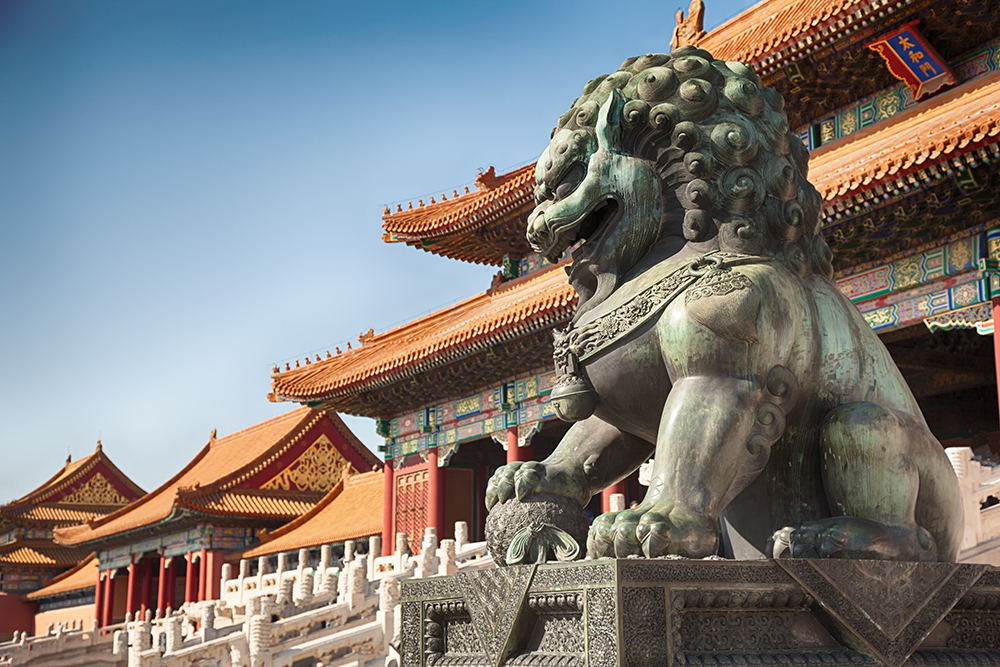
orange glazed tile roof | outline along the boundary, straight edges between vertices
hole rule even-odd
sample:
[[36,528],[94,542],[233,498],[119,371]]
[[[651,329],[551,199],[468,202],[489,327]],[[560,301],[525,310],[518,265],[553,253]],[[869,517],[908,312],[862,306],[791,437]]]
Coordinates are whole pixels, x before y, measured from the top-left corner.
[[[483,248],[490,243],[471,234],[490,225],[502,225],[511,215],[528,214],[533,209],[534,162],[501,175],[496,177],[493,166],[477,179],[478,190],[459,195],[456,191],[451,200],[442,195],[441,201],[424,205],[422,200],[417,208],[404,209],[400,205],[397,212],[385,211],[383,216],[385,233],[382,238],[387,242],[404,242],[438,254],[476,263],[500,264],[503,253],[491,248]],[[522,253],[528,248],[519,238]]]
[[252,558],[308,548],[381,534],[382,530],[383,490],[383,471],[379,470],[351,476],[339,484],[307,513],[273,532],[262,534],[262,544],[244,553],[243,558]]
[[75,549],[56,546],[47,547],[39,546],[22,546],[8,551],[0,552],[0,565],[54,566],[63,566],[76,564],[91,552],[87,549]]
[[29,593],[24,597],[30,600],[36,600],[57,595],[95,588],[99,570],[98,559],[92,553],[73,568],[52,579],[48,585],[36,591]]
[[109,508],[103,511],[82,509],[49,505],[42,505],[37,507],[16,508],[3,512],[6,516],[23,520],[67,524],[83,523],[97,517],[104,516],[123,506],[120,505]]
[[893,118],[891,122],[878,123],[866,129],[817,149],[810,155],[810,179],[827,201],[872,187],[882,181],[897,178],[909,172],[968,152],[978,147],[1000,141],[1000,71],[968,82],[934,97]]
[[[51,478],[25,496],[0,507],[0,519],[56,523],[76,523],[107,514],[142,496],[145,492],[117,468],[103,451],[99,442],[95,452],[74,462],[69,461]],[[80,491],[89,489],[88,482],[99,481],[102,485],[103,494],[87,493],[91,498],[81,497]]]
[[[298,516],[322,496],[317,492],[262,491],[232,488],[261,472],[281,457],[322,419],[329,419],[342,434],[351,433],[336,414],[304,407],[291,411],[222,438],[213,437],[188,465],[157,489],[137,501],[114,513],[86,524],[56,529],[55,538],[58,543],[73,546],[101,540],[118,534],[153,525],[170,517],[179,509],[188,508],[211,514],[290,518]],[[348,444],[359,449],[358,456],[369,463],[378,461],[352,434],[347,440]]]
[[[931,98],[896,116],[814,150],[810,155],[809,178],[828,202],[857,189],[868,189],[886,180],[897,178],[911,170],[928,166],[1000,140],[1000,73],[993,73],[970,81]],[[531,199],[533,180],[526,180],[520,185],[523,197]],[[521,169],[533,169],[534,163]]]
[[367,339],[363,346],[310,365],[272,374],[273,398],[303,402],[322,400],[385,385],[457,359],[475,350],[484,349],[510,339],[543,329],[569,317],[578,297],[568,284],[564,270],[565,262],[499,286],[429,315]]
[[[562,273],[550,268],[493,296],[490,291],[367,340],[363,347],[327,360],[272,375],[272,398],[304,402],[326,400],[385,386],[468,354],[485,337],[491,345],[526,333],[525,322],[539,313],[556,313],[567,317],[576,300]],[[815,150],[810,157],[810,181],[816,186],[828,206],[842,196],[848,196],[1000,140],[1000,72],[978,78],[933,97],[896,116]],[[523,198],[531,198],[533,183],[525,179],[519,186]],[[780,4],[764,2],[751,11]],[[534,166],[529,165],[517,171],[529,174]],[[802,3],[788,3],[789,7],[807,7]],[[433,227],[434,219],[423,222]]]
[[255,489],[229,489],[189,499],[185,497],[185,493],[181,490],[177,503],[205,513],[234,516],[261,515],[299,516],[310,510],[323,496],[323,493],[312,493],[290,492],[283,494],[272,491],[263,491]]
[[853,25],[882,9],[890,0],[763,0],[710,32],[695,44],[707,50],[717,59],[744,62],[755,66],[764,61],[769,63],[818,43],[840,32],[853,29]]

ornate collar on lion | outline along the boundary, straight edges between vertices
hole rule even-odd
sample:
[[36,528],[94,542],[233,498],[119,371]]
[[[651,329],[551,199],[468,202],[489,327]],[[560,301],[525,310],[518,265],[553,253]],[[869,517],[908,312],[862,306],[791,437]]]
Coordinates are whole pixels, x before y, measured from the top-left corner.
[[[635,331],[658,314],[683,293],[692,319],[713,328],[710,323],[701,321],[699,305],[694,302],[716,296],[723,296],[752,287],[751,280],[732,267],[772,261],[769,257],[714,251],[701,256],[664,277],[609,312],[579,327],[570,326],[554,332],[554,359],[557,376],[551,395],[557,415],[565,421],[579,421],[590,416],[596,408],[597,397],[580,364],[596,357],[620,340]],[[756,340],[755,324],[752,331],[732,331],[729,336],[751,343]]]

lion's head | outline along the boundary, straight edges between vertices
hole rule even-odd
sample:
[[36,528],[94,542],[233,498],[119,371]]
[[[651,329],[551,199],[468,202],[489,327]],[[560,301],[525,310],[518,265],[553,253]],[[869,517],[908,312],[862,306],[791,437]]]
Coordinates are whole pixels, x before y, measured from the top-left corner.
[[803,278],[815,272],[830,278],[832,253],[818,232],[821,197],[807,179],[808,152],[789,130],[781,96],[765,86],[746,64],[714,60],[706,50],[685,46],[669,54],[649,54],[627,60],[616,73],[590,81],[569,111],[562,115],[536,170],[535,208],[528,221],[528,240],[536,250],[553,261],[578,240],[584,243],[574,254],[574,273],[592,275],[590,280],[578,275],[573,285],[581,292],[581,309],[590,298],[601,302],[656,243],[672,239],[706,251],[717,248],[731,252],[772,257]]

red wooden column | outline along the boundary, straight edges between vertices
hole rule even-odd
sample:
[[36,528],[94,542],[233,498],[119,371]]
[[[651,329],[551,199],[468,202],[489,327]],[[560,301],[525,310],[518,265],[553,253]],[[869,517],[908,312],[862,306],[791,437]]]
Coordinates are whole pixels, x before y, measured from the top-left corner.
[[176,593],[177,571],[179,566],[174,557],[166,558],[167,585],[166,590],[166,608],[176,609]]
[[169,603],[167,597],[168,578],[167,565],[169,561],[166,557],[161,555],[159,562],[159,574],[157,592],[156,610],[165,611]]
[[534,445],[529,445],[522,447],[518,446],[519,437],[517,425],[507,428],[507,463],[519,461],[527,461],[534,460]]
[[1000,296],[994,296],[992,300],[993,332],[995,359],[995,367],[998,380],[998,402],[1000,402]]
[[115,569],[107,570],[105,582],[105,590],[103,602],[102,618],[100,624],[103,628],[109,626],[113,623],[113,618],[115,595]]
[[611,506],[610,504],[612,495],[617,493],[624,494],[626,490],[626,482],[623,480],[609,487],[602,492],[602,512],[605,513],[611,511]]
[[103,579],[104,573],[99,570],[98,572],[95,590],[95,599],[94,603],[95,617],[99,627],[102,624],[103,616],[104,584]]
[[205,580],[205,589],[204,600],[210,600],[222,599],[222,569],[225,563],[225,551],[209,550],[204,552],[204,557],[206,560],[205,571],[206,575]]
[[153,562],[151,558],[146,557],[140,561],[141,581],[140,608],[140,613],[143,619],[147,610],[151,609],[152,603],[152,578]]
[[394,489],[395,483],[394,478],[393,459],[386,459],[384,467],[383,484],[383,522],[381,556],[387,556],[392,555],[395,542],[393,521],[394,513]]
[[[433,446],[428,449],[428,504],[427,527],[436,527],[438,539],[444,539],[444,497],[445,488],[442,468],[438,467],[438,452],[437,447]],[[418,544],[423,536],[413,536]]]
[[126,613],[135,614],[138,610],[139,596],[140,592],[139,588],[140,580],[139,567],[133,554],[130,564],[127,566],[128,576],[126,603]]
[[197,593],[196,584],[197,571],[195,565],[195,552],[189,552],[186,556],[186,570],[185,593],[185,602],[196,602]]
[[207,600],[207,596],[209,573],[208,567],[207,550],[203,548],[200,550],[199,565],[198,594],[197,601],[200,602]]

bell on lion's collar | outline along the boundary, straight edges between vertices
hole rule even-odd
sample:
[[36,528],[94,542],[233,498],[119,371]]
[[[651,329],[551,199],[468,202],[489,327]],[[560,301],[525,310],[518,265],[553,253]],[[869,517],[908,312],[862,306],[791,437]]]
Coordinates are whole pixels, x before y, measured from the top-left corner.
[[575,374],[567,374],[558,378],[550,395],[550,399],[554,407],[557,416],[563,421],[572,422],[582,421],[593,415],[598,403],[598,396],[587,379]]

